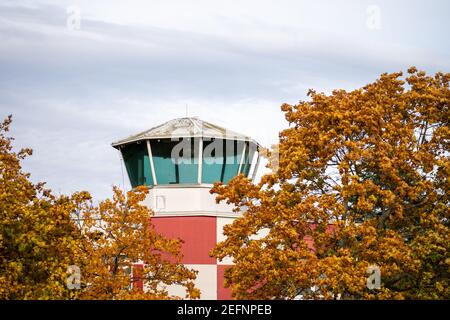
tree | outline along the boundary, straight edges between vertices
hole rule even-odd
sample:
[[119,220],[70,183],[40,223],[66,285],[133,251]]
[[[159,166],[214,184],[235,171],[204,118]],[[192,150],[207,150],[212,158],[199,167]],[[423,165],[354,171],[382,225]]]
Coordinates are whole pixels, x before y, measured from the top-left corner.
[[79,221],[81,234],[85,236],[85,243],[82,247],[82,253],[86,258],[82,269],[82,288],[79,298],[85,299],[158,299],[181,298],[174,296],[170,296],[165,287],[170,285],[186,287],[186,298],[196,298],[200,297],[200,291],[195,288],[193,281],[196,277],[196,272],[187,268],[181,264],[180,239],[167,239],[156,232],[151,222],[152,213],[146,206],[139,204],[145,199],[148,189],[142,186],[128,192],[126,197],[118,187],[113,188],[114,195],[112,200],[108,199],[95,206],[91,203],[85,203],[77,209],[75,219]]
[[67,276],[66,271],[68,266],[77,262],[76,253],[79,238],[77,230],[68,213],[76,207],[75,203],[81,200],[78,196],[72,197],[63,196],[55,197],[50,190],[45,189],[43,183],[33,184],[29,179],[29,174],[22,172],[20,162],[33,152],[29,149],[23,149],[16,153],[12,149],[12,138],[7,136],[11,122],[11,115],[0,124],[0,299],[65,299],[73,297],[73,293],[67,289],[65,280]]
[[[310,101],[301,101],[296,105],[285,104],[281,107],[290,126],[280,133],[279,154],[279,168],[264,176],[258,184],[253,184],[241,174],[226,185],[215,184],[212,192],[217,194],[217,200],[234,204],[243,216],[224,228],[227,239],[216,247],[211,253],[220,259],[230,255],[236,263],[225,272],[226,284],[232,287],[234,297],[248,299],[290,298],[298,297],[320,299],[450,299],[450,294],[449,163],[450,74],[437,73],[430,77],[413,67],[408,70],[408,75],[404,81],[402,73],[384,74],[375,82],[353,91],[335,90],[329,95],[309,90]],[[381,284],[379,290],[370,283],[377,274],[370,274],[379,267]]]
[[[54,196],[50,190],[44,188],[44,183],[33,184],[30,180],[30,174],[22,172],[21,161],[33,153],[31,149],[24,149],[15,154],[12,145],[13,138],[7,136],[12,119],[10,115],[0,126],[0,299],[159,299],[180,298],[169,295],[164,285],[180,285],[186,288],[188,297],[197,298],[200,293],[194,286],[192,281],[196,276],[195,272],[184,267],[180,262],[180,241],[166,239],[157,233],[151,223],[152,212],[147,208],[139,204],[145,197],[147,190],[141,187],[128,193],[127,197],[115,187],[113,200],[108,199],[95,206],[89,192],[77,192],[70,196]],[[134,284],[142,283],[147,290],[143,291]],[[140,262],[141,266],[132,267]]]

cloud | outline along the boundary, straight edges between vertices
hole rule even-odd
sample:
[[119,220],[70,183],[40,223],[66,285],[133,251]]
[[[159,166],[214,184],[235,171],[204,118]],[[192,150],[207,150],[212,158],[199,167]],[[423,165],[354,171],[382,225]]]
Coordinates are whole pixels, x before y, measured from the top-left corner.
[[327,92],[335,88],[353,89],[372,81],[382,72],[404,70],[412,64],[431,72],[449,69],[449,44],[442,40],[442,30],[447,30],[450,24],[445,14],[449,6],[445,1],[427,5],[414,1],[376,1],[381,9],[381,30],[375,31],[366,28],[366,9],[369,1],[322,2],[280,1],[276,6],[270,1],[194,1],[132,1],[117,3],[92,1],[77,1],[81,11],[81,29],[71,31],[66,28],[67,7],[74,4],[70,1],[7,1],[0,5],[0,116],[14,113],[14,130],[18,146],[32,146],[36,154],[25,163],[25,169],[32,172],[34,180],[48,180],[50,187],[65,193],[83,189],[91,190],[97,198],[107,197],[111,184],[122,184],[121,168],[117,152],[109,146],[111,142],[185,114],[186,104],[190,114],[250,135],[265,144],[276,142],[278,130],[286,126],[279,106],[284,102],[294,103],[305,97],[308,87]]

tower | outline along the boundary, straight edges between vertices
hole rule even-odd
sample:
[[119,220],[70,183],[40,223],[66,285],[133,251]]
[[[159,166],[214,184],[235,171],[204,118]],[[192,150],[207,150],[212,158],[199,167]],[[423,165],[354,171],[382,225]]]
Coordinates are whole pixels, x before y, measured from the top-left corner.
[[[215,197],[209,191],[215,182],[220,181],[225,184],[240,173],[254,180],[259,164],[259,143],[247,136],[198,119],[185,117],[172,120],[148,130],[111,144],[121,152],[132,188],[142,185],[149,186],[149,194],[143,203],[155,212],[152,220],[157,231],[170,238],[181,238],[184,242],[182,246],[183,264],[198,271],[196,286],[202,291],[201,299],[230,299],[230,291],[223,287],[223,277],[225,269],[233,262],[229,260],[219,261],[208,255],[217,243],[224,240],[223,227],[239,215],[233,211],[233,206],[223,203],[216,204]],[[170,293],[184,296],[184,289],[173,287],[168,289]]]

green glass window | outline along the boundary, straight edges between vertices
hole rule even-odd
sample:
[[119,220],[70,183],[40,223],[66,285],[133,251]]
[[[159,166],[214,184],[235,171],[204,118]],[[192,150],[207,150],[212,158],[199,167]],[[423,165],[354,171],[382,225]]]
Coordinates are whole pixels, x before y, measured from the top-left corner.
[[[194,184],[198,182],[198,168],[199,138],[185,138],[174,141],[167,139],[150,140],[157,183],[162,185],[166,184]],[[226,184],[238,174],[242,153],[246,144],[241,171],[248,177],[252,160],[256,150],[256,146],[248,142],[232,140],[216,139],[210,139],[204,138],[203,145],[202,183],[212,183],[220,181]],[[151,170],[146,141],[124,145],[121,150],[132,188],[142,185],[154,185]]]
[[221,181],[221,179],[223,168],[224,161],[223,144],[223,139],[204,139],[203,144],[202,174],[202,183],[213,183],[217,181]]
[[130,144],[126,145],[121,148],[122,155],[130,181],[132,188],[142,185],[154,185],[153,181],[151,171],[148,153],[147,150],[146,142],[142,141],[144,142]]
[[244,144],[245,143],[241,141],[218,139],[207,139],[205,138],[203,142],[203,153],[202,176],[202,183],[213,183],[219,181],[226,183],[235,176],[237,175]]
[[244,146],[244,141],[227,140],[226,143],[227,144],[226,149],[226,155],[225,159],[226,161],[224,167],[224,174],[221,181],[226,184],[234,177],[238,174],[238,172]]
[[156,178],[158,184],[188,184],[197,183],[198,173],[198,139],[184,138],[177,141],[173,141],[170,139],[165,139],[151,140],[151,146],[155,170]]

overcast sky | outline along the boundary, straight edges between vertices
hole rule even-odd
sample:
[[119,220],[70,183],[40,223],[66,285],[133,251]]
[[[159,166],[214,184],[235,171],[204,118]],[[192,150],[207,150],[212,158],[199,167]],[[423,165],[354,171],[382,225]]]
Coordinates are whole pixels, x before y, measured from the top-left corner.
[[[13,114],[13,131],[17,147],[32,147],[35,155],[24,162],[24,170],[31,172],[33,181],[47,181],[50,188],[60,194],[89,189],[97,200],[109,196],[112,184],[122,185],[121,165],[118,152],[110,146],[111,142],[152,127],[173,118],[185,116],[188,104],[188,114],[249,135],[266,145],[276,142],[279,131],[287,126],[279,107],[283,102],[294,103],[306,98],[308,87],[327,92],[335,88],[354,89],[374,80],[383,72],[405,71],[411,64],[427,72],[450,71],[450,1],[419,1],[409,0],[387,1],[262,1],[212,0],[72,1],[0,1],[0,117]],[[128,180],[125,176],[125,187],[129,189]]]

